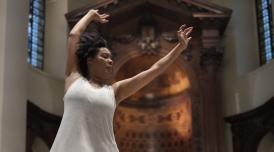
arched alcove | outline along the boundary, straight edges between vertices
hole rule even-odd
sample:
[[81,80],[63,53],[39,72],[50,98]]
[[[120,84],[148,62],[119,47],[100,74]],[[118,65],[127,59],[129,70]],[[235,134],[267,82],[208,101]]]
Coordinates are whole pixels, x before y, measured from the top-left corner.
[[266,134],[260,142],[258,147],[258,151],[256,152],[273,152],[274,150],[274,134],[270,132]]
[[[186,71],[179,66],[178,67],[179,62],[175,62],[161,75],[155,79],[148,85],[121,103],[115,112],[114,125],[116,136],[116,140],[120,151],[128,151],[133,152],[141,151],[162,152],[166,151],[181,152],[182,150],[187,151],[191,151],[192,147],[192,115],[191,98],[188,90],[190,87],[190,83]],[[149,67],[163,56],[157,55],[149,55],[140,53],[139,55],[128,59],[118,70],[115,77],[115,81],[117,81],[131,77],[149,68]]]
[[39,137],[35,137],[32,144],[31,151],[32,152],[49,152],[50,149],[43,139],[42,139]]
[[[261,152],[259,151],[268,152],[265,150],[269,150],[272,148],[273,150],[273,141],[274,121],[273,117],[274,113],[273,109],[274,107],[274,97],[272,97],[266,102],[262,105],[254,109],[238,114],[231,116],[225,118],[226,121],[231,124],[231,129],[233,137],[233,146],[234,152]],[[269,149],[264,149],[266,148],[271,148]]]

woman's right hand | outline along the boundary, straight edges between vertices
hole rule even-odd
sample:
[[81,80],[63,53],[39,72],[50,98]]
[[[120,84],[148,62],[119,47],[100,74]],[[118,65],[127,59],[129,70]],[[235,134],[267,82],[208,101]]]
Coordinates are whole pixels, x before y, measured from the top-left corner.
[[185,50],[187,47],[189,42],[192,38],[190,35],[193,29],[193,27],[186,27],[185,23],[184,25],[182,25],[179,29],[179,31],[177,31],[178,38],[180,43],[180,45],[183,49],[181,50]]
[[97,10],[92,9],[90,10],[89,10],[88,14],[92,15],[92,16],[95,22],[96,21],[102,23],[106,23],[110,20],[106,19],[110,16],[109,15],[104,13],[105,14],[99,14],[98,10],[96,9]]

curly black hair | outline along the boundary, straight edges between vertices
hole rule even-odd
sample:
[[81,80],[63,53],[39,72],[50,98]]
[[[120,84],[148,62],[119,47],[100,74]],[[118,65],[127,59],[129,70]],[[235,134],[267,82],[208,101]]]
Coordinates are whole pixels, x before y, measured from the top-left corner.
[[78,49],[77,48],[76,54],[78,61],[78,66],[80,74],[87,79],[89,79],[88,67],[87,62],[88,58],[92,58],[96,56],[99,51],[99,48],[103,47],[107,47],[107,43],[105,39],[100,36],[96,35],[92,35],[91,33],[83,33],[80,38]]

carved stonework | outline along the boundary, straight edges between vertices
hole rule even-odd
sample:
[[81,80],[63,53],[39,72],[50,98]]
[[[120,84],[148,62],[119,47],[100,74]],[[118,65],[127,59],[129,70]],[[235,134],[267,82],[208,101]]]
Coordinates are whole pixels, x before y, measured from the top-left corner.
[[200,63],[203,69],[207,71],[210,67],[216,70],[220,67],[222,61],[224,48],[220,47],[220,31],[216,29],[207,29],[207,27],[205,27],[202,31],[202,44],[203,48],[201,51]]
[[192,130],[193,137],[192,138],[193,144],[195,144],[195,146],[193,146],[193,152],[204,152],[204,144],[203,140],[201,140],[203,136],[203,131],[199,128],[203,126],[202,121],[202,114],[201,110],[202,110],[201,100],[199,96],[200,95],[195,94],[194,92],[190,90],[190,96],[192,100],[192,118],[193,118],[192,122],[192,126],[196,126],[197,127],[193,127]]
[[255,109],[243,113],[228,117],[225,118],[226,121],[231,124],[231,129],[233,137],[233,146],[234,152],[257,152],[260,142],[267,133],[269,133],[273,132],[274,128],[274,99],[273,97],[269,100],[263,105]]
[[116,112],[115,121],[115,128],[116,140],[120,151],[128,151],[132,152],[143,151],[149,151],[153,149],[156,151],[180,151],[184,149],[186,151],[190,151],[192,148],[192,141],[191,134],[192,136],[191,115],[191,106],[190,99],[186,94],[176,97],[174,97],[174,101],[172,105],[167,103],[164,105],[159,105],[155,108],[151,107],[137,107],[129,108],[125,106],[119,106]]
[[145,13],[142,17],[139,22],[139,28],[138,26],[139,31],[138,31],[140,36],[137,43],[139,47],[144,53],[149,54],[156,54],[159,49],[160,45],[159,44],[159,40],[158,35],[159,37],[159,31],[157,28],[158,25],[156,21],[152,16],[150,13]]
[[163,32],[162,35],[163,39],[167,41],[167,42],[174,43],[178,42],[177,32],[175,31],[171,31],[173,32]]
[[200,65],[201,63],[202,68],[206,70],[208,66],[209,68],[211,65],[214,69],[218,69],[216,68],[220,67],[222,60],[223,56],[223,52],[222,50],[224,49],[216,48],[206,48],[208,49],[203,49],[201,52]]

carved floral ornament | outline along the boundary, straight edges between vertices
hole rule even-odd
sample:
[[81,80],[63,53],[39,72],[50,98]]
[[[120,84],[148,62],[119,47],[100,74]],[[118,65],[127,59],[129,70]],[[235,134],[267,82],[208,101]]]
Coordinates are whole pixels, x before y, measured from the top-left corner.
[[140,37],[135,36],[132,34],[125,34],[117,36],[114,37],[113,40],[120,43],[126,44],[136,40],[138,41],[138,46],[142,51],[146,51],[153,52],[160,48],[159,38],[161,37],[168,42],[173,43],[179,42],[178,41],[178,37],[177,39],[176,31],[166,32],[161,33],[159,36],[156,36],[155,32],[156,32],[154,27],[150,26],[145,26],[147,27],[142,27],[141,31],[139,31],[141,35]]
[[146,54],[156,54],[160,48],[160,44],[159,39],[162,38],[168,42],[173,43],[178,42],[177,33],[176,31],[166,32],[160,33],[160,29],[158,28],[158,24],[156,20],[153,18],[151,14],[147,13],[145,13],[142,17],[139,22],[138,28],[137,35],[131,34],[127,34],[115,36],[113,39],[114,41],[125,44],[130,43],[135,40],[137,41],[137,44],[141,51]]

